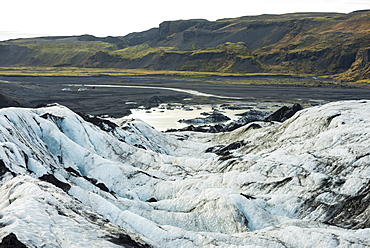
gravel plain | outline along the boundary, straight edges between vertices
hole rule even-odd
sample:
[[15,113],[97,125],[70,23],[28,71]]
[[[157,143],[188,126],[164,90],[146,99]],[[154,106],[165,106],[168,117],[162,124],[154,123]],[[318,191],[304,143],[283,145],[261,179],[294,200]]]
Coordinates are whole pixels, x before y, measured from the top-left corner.
[[[244,102],[279,101],[289,104],[297,102],[303,105],[316,105],[331,101],[350,100],[370,99],[370,88],[364,88],[344,86],[339,87],[323,86],[319,84],[315,86],[304,86],[303,79],[297,79],[297,85],[285,84],[267,84],[261,85],[229,83],[228,78],[203,77],[199,78],[189,77],[152,77],[145,76],[127,77],[113,76],[93,77],[40,77],[18,76],[0,76],[0,92],[1,96],[0,103],[1,107],[16,106],[34,107],[51,103],[58,103],[66,106],[76,112],[97,115],[108,115],[114,117],[120,117],[128,115],[131,109],[141,106],[148,108],[156,106],[160,103],[209,104],[232,102],[236,104]],[[192,90],[203,93],[216,95],[224,97],[200,96],[162,88],[167,87],[188,90]],[[94,87],[94,85],[148,86],[151,88],[119,87]],[[157,89],[152,87],[162,87]]]

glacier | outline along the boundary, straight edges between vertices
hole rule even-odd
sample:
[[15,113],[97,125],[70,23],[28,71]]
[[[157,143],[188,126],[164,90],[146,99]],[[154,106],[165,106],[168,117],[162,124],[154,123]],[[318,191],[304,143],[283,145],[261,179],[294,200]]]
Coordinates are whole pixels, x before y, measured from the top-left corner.
[[63,106],[55,104],[40,108],[2,108],[0,114],[0,239],[4,248],[7,239],[15,235],[19,242],[27,247],[266,247],[370,247],[370,100],[334,102],[301,110],[283,123],[256,121],[230,132],[220,133],[204,133],[188,132],[162,133],[140,120],[119,119],[94,123]]

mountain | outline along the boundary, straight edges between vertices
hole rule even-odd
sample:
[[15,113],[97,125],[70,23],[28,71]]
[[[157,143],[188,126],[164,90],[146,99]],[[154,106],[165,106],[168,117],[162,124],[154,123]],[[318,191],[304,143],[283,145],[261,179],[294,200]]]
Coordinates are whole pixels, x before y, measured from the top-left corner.
[[92,116],[80,116],[65,107],[56,104],[40,108],[2,108],[0,112],[0,247],[214,247],[370,247],[370,153],[370,100],[336,102],[301,110],[283,123],[258,121],[241,127],[231,132],[214,134],[189,132],[168,134],[159,132],[140,120],[102,119]]
[[274,73],[332,75],[341,80],[352,81],[370,79],[370,10],[363,10],[347,14],[333,13],[298,13],[279,15],[270,15],[250,16],[212,21],[202,19],[170,21],[163,22],[158,27],[143,32],[133,33],[120,37],[111,37],[99,38],[89,35],[66,37],[47,37],[11,40],[0,43],[0,66],[69,66],[92,67],[138,68],[161,70],[209,71],[243,73],[254,72],[258,73],[267,72]]

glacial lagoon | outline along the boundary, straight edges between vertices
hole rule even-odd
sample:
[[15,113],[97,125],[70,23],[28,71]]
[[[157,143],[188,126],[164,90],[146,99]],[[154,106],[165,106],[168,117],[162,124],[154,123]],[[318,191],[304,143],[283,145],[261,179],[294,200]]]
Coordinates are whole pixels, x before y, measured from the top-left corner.
[[[131,109],[132,114],[124,118],[127,119],[140,119],[147,123],[159,131],[165,131],[170,128],[177,129],[184,128],[190,124],[179,122],[182,119],[186,119],[203,118],[214,112],[220,113],[230,118],[230,120],[222,123],[227,123],[241,118],[241,114],[251,110],[256,110],[268,113],[272,113],[284,105],[284,103],[274,102],[264,102],[262,103],[234,103],[218,105],[194,105],[172,104],[162,104],[155,108],[147,109],[141,108]],[[193,126],[204,125],[204,123],[194,123]],[[218,124],[216,123],[207,123],[210,124]]]

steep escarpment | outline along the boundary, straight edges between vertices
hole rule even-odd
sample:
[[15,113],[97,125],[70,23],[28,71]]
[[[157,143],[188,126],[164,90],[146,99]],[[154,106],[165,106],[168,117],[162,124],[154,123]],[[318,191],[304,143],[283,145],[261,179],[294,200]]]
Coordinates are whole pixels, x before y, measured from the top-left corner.
[[[235,246],[264,247],[302,247],[306,246],[325,247],[368,247],[370,243],[369,202],[369,183],[370,101],[347,101],[334,103],[301,110],[283,123],[257,121],[230,132],[215,134],[184,133],[168,134],[161,133],[139,120],[99,120],[93,117],[83,118],[63,106],[55,105],[36,109],[8,108],[0,110],[0,238],[3,244],[11,242],[30,247],[69,247],[73,246],[106,247],[175,247]],[[250,128],[256,124],[260,128]]]
[[[182,50],[193,50],[219,46],[228,42],[234,43],[243,42],[252,52],[256,59],[265,67],[259,67],[260,71],[273,71],[321,74],[335,74],[344,72],[352,68],[352,74],[356,74],[356,80],[369,77],[355,66],[360,63],[359,58],[370,44],[369,17],[370,11],[359,11],[348,14],[328,13],[303,13],[280,15],[267,15],[220,20],[216,22],[211,22],[204,20],[180,21],[165,22],[160,25],[156,36],[144,43],[153,46],[176,47]],[[245,66],[229,70],[242,71]],[[362,60],[363,67],[369,63]]]
[[119,49],[127,46],[126,42],[119,38],[115,37],[110,37],[100,38],[89,35],[81,35],[83,36],[61,37],[47,37],[24,39],[18,39],[0,43],[0,66],[7,66],[11,65],[24,66],[77,66],[91,56],[100,51],[105,50]]
[[33,63],[32,58],[30,58],[30,53],[31,55],[32,51],[26,47],[19,46],[15,45],[4,45],[0,44],[0,55],[1,53],[0,65],[4,66],[11,65],[19,65],[23,64],[32,65]]
[[[345,71],[351,68],[369,45],[370,39],[368,26],[369,16],[365,14],[358,14],[354,13],[345,18],[335,18],[335,20],[329,20],[325,22],[315,20],[311,21],[301,21],[301,25],[297,25],[287,33],[284,40],[273,47],[262,48],[258,51],[260,60],[294,70],[309,72],[326,73],[334,74]],[[366,77],[364,74],[358,77]],[[308,24],[310,22],[312,26]]]
[[367,48],[360,49],[356,56],[356,58],[355,62],[351,65],[350,69],[341,74],[336,75],[335,78],[354,81],[370,78],[370,47],[365,47]]
[[212,21],[202,19],[169,21],[162,22],[158,27],[142,32],[133,33],[120,37],[99,38],[87,35],[70,37],[48,37],[12,40],[0,43],[0,65],[81,66],[86,67],[144,68],[149,69],[230,72],[236,73],[261,72],[299,74],[303,73],[337,75],[336,78],[349,81],[369,79],[367,52],[370,46],[370,11],[358,11],[347,14],[333,13],[298,13],[279,15],[272,15],[250,16]]
[[243,43],[239,44],[226,43],[215,48],[192,51],[181,51],[174,49],[168,49],[164,48],[156,49],[152,49],[147,46],[142,46],[142,49],[137,49],[145,53],[143,56],[132,55],[135,57],[129,57],[132,53],[130,48],[114,52],[99,52],[84,61],[82,66],[89,67],[97,67],[104,68],[108,67],[115,68],[127,68],[131,69],[140,68],[160,70],[201,71],[236,72],[261,72],[263,64],[250,54],[250,52],[240,54],[233,51],[232,47],[239,46],[243,47],[248,50]]

